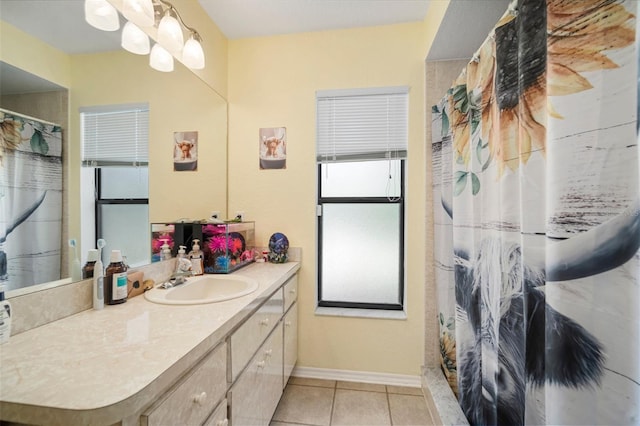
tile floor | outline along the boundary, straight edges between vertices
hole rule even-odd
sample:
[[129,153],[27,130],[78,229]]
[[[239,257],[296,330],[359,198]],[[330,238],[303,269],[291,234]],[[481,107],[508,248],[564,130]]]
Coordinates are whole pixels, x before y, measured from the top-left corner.
[[301,425],[324,426],[351,425],[365,426],[380,425],[408,426],[429,425],[431,421],[421,389],[415,388],[328,380],[310,379],[291,377],[271,422],[271,426],[288,426]]

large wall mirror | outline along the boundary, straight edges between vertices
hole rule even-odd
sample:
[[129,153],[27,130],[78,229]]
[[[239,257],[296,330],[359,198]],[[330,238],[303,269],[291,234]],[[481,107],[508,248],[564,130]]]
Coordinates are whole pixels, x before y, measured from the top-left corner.
[[[78,256],[83,264],[88,249],[95,248],[94,222],[93,194],[91,190],[95,173],[82,164],[81,111],[130,105],[147,105],[149,113],[148,146],[148,221],[139,225],[149,227],[149,223],[168,222],[182,218],[201,219],[209,217],[213,210],[226,214],[227,170],[227,102],[214,89],[176,60],[174,72],[164,73],[149,68],[147,56],[134,55],[119,48],[99,47],[97,52],[69,53],[61,47],[54,48],[45,44],[46,34],[35,34],[14,20],[16,13],[26,13],[9,9],[25,2],[0,2],[2,39],[3,48],[0,52],[0,75],[3,79],[0,108],[59,125],[62,131],[62,192],[60,209],[62,218],[58,223],[60,273],[58,277],[43,279],[34,274],[8,288],[9,297],[71,281],[71,272],[76,250],[69,246],[69,240],[76,240]],[[185,134],[191,136],[197,132],[197,170],[174,170],[175,140]],[[74,25],[96,37],[114,38],[114,33],[102,33],[84,22],[81,1],[37,2],[47,7],[59,7],[59,12],[78,21]],[[16,263],[10,248],[12,232],[4,244],[10,273],[12,268],[25,268],[25,263]],[[0,215],[3,231],[12,219],[4,207]],[[30,255],[34,269],[38,268],[39,250],[32,247]],[[22,225],[43,219],[34,213]],[[59,59],[63,65],[46,63],[50,56]],[[29,15],[35,13],[36,6],[26,6]],[[126,256],[127,247],[110,246],[109,249],[121,249]],[[151,241],[144,241],[149,248],[149,262],[151,258]],[[104,175],[113,175],[114,169],[108,169]]]

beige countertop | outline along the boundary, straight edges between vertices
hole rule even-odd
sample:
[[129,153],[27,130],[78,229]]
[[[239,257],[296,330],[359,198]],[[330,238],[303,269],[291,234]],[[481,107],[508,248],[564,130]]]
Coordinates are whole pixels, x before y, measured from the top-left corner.
[[162,305],[149,302],[141,295],[120,305],[106,306],[102,311],[88,310],[11,337],[10,341],[0,347],[0,419],[30,423],[63,424],[111,424],[128,417],[133,420],[191,367],[217,345],[260,304],[300,268],[298,261],[283,264],[255,263],[233,273],[258,280],[259,288],[250,295],[228,301],[202,305]]

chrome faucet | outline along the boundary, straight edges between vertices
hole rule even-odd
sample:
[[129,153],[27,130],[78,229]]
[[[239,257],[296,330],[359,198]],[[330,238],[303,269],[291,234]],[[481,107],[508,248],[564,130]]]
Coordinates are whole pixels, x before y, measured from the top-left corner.
[[185,258],[178,258],[176,264],[176,269],[169,279],[165,282],[159,285],[158,288],[167,289],[172,288],[185,283],[187,280],[187,278],[193,276],[192,266],[190,261]]

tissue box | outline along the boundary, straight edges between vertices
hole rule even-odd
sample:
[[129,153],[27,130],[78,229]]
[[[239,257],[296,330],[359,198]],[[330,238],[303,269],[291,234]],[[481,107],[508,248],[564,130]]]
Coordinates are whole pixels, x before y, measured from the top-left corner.
[[201,246],[204,253],[204,272],[210,274],[223,274],[232,272],[254,261],[253,250],[255,246],[255,222],[240,222],[238,223],[212,224],[201,224],[202,240]]

